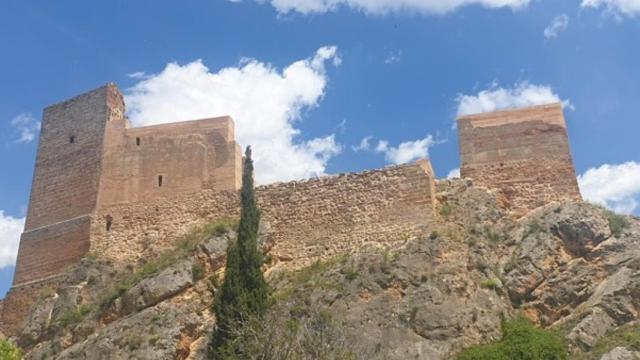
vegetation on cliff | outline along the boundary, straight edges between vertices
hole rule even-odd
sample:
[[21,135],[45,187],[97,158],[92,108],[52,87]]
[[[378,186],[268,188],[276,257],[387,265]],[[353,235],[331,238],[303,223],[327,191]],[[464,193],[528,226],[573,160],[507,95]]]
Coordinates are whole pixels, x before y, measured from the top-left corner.
[[0,339],[0,359],[5,360],[22,360],[22,354],[21,350],[12,343],[5,339]]
[[211,353],[214,358],[222,358],[237,354],[242,351],[241,346],[234,341],[237,333],[236,328],[242,326],[242,322],[248,318],[261,317],[267,309],[268,287],[262,272],[263,256],[258,246],[258,231],[260,219],[260,213],[256,203],[253,181],[253,162],[251,156],[251,148],[247,147],[245,155],[241,194],[241,213],[237,240],[228,244],[226,265],[224,281],[213,305],[213,310],[216,316],[216,327],[211,342]]
[[510,320],[504,320],[502,324],[502,340],[489,344],[475,346],[467,349],[458,355],[458,360],[562,360],[567,359],[567,351],[559,335],[554,332],[537,328],[532,325],[525,317],[516,317]]

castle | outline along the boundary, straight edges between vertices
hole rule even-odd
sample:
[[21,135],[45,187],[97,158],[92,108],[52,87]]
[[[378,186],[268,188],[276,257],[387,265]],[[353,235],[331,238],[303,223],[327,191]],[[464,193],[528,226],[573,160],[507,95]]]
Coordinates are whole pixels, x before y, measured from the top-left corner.
[[[182,122],[131,129],[125,114],[123,97],[114,84],[108,85],[46,108],[44,113],[27,219],[21,239],[13,286],[0,308],[0,327],[8,334],[15,332],[41,288],[56,281],[65,268],[76,263],[90,252],[120,264],[135,263],[157,250],[167,248],[181,235],[208,220],[238,214],[242,161],[240,147],[235,141],[233,120],[227,117]],[[404,238],[420,235],[437,218],[435,177],[428,159],[414,163],[351,174],[344,174],[257,187],[257,195],[271,244],[271,255],[280,262],[301,265],[323,257],[350,252],[368,244],[392,244]],[[462,163],[460,175],[473,179],[475,184],[496,189],[504,206],[517,216],[546,203],[567,198],[580,200],[561,104],[541,106],[461,117],[458,122]]]

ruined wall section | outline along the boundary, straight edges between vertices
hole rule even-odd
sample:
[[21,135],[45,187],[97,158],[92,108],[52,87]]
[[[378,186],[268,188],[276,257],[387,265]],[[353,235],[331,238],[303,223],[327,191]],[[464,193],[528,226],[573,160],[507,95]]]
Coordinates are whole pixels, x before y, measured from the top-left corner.
[[[270,241],[274,243],[271,254],[282,261],[289,261],[298,266],[323,257],[350,252],[368,243],[377,244],[391,244],[422,233],[435,216],[434,178],[429,162],[422,161],[417,164],[392,167],[355,174],[346,174],[257,187],[257,196]],[[123,204],[101,209],[92,226],[91,251],[120,263],[130,263],[170,247],[180,235],[184,234],[194,227],[210,220],[239,214],[239,200],[237,192],[220,192],[207,190],[196,193],[149,201],[132,205]],[[108,215],[113,219],[109,232],[104,220]]]
[[462,164],[460,176],[471,179],[478,185],[499,189],[506,204],[512,212],[518,215],[553,201],[564,199],[581,199],[570,150],[566,127],[561,104],[553,104],[520,109],[495,112],[461,117],[458,121]]

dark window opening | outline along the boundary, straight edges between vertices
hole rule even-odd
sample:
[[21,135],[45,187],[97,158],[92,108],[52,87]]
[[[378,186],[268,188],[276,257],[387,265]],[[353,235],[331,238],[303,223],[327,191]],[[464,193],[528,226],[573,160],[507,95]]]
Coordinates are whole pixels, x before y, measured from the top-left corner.
[[140,146],[141,141],[139,137],[137,137],[136,140],[136,145],[139,146]]
[[106,220],[106,231],[110,231],[111,230],[113,218],[109,215],[107,215]]
[[74,142],[75,144],[75,135],[74,137],[73,135],[69,137],[69,143],[73,144]]
[[162,187],[163,183],[163,177],[164,176],[160,175],[158,177],[158,186],[161,187]]

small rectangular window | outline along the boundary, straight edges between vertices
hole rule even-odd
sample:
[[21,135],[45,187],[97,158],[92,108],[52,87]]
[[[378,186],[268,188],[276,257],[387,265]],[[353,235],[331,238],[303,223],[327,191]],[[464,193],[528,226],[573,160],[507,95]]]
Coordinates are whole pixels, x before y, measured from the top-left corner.
[[141,141],[139,137],[136,137],[136,145],[139,146],[140,146]]
[[163,183],[163,177],[164,176],[160,175],[158,177],[158,186],[161,187],[162,187]]

